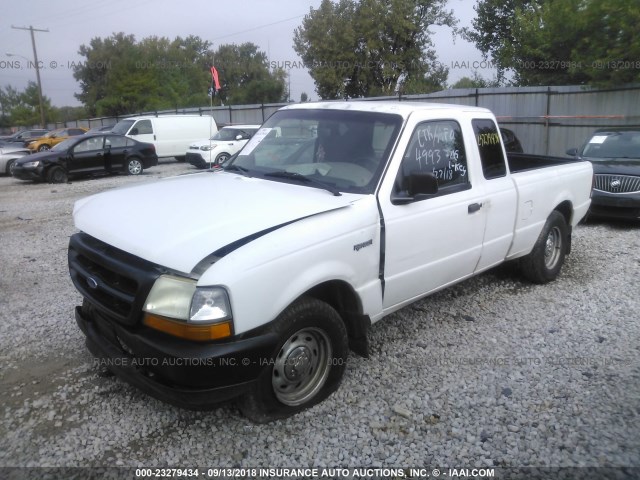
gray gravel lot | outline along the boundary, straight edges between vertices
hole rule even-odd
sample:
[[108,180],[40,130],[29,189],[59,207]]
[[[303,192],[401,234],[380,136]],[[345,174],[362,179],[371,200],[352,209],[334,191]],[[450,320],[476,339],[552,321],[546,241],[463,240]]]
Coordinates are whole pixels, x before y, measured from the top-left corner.
[[[290,419],[256,426],[242,417],[232,401],[211,412],[190,412],[158,402],[104,372],[94,362],[74,321],[73,308],[82,300],[69,279],[66,256],[68,238],[74,231],[71,214],[75,199],[118,186],[152,181],[159,177],[194,171],[189,165],[165,162],[137,177],[110,177],[75,181],[62,185],[34,184],[0,176],[0,395],[2,406],[0,429],[0,466],[147,466],[192,467],[196,466],[291,467],[313,466],[434,467],[537,466],[541,467],[640,466],[640,229],[639,225],[591,221],[574,231],[574,246],[559,280],[543,287],[523,282],[511,266],[504,266],[418,302],[376,324],[371,331],[372,356],[368,359],[351,356],[342,388],[323,403]],[[140,205],[131,205],[144,215],[143,198]]]

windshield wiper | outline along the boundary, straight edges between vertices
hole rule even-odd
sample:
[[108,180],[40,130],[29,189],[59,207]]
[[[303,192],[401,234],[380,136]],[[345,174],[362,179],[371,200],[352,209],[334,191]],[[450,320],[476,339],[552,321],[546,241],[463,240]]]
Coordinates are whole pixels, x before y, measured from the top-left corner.
[[282,170],[264,174],[264,176],[269,177],[273,177],[286,179],[298,181],[311,184],[323,189],[327,190],[335,196],[341,196],[340,191],[331,185],[316,179],[308,177],[299,173]]
[[240,172],[243,176],[248,176],[249,169],[246,168],[235,164],[230,164],[232,165],[224,166],[222,167],[224,171],[235,171]]

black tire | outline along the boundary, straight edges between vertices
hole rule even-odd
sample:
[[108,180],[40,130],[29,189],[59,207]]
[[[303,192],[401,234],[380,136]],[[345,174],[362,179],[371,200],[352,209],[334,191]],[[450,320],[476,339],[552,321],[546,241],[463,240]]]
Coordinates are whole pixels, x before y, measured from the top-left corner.
[[47,172],[47,181],[50,183],[67,183],[68,177],[66,171],[62,167],[58,166],[52,166]]
[[131,157],[126,160],[125,169],[126,175],[140,175],[143,170],[143,166],[141,160],[137,157]]
[[186,156],[177,156],[173,157],[175,158],[177,162],[185,162],[186,160]]
[[6,175],[12,177],[16,159],[11,159],[13,160],[9,160],[6,165]]
[[278,333],[280,340],[276,349],[252,388],[240,401],[240,407],[244,415],[256,423],[263,423],[287,417],[321,402],[337,389],[345,371],[348,354],[348,340],[345,326],[339,314],[328,304],[314,298],[304,297],[291,304],[274,322],[271,331]]
[[38,147],[38,152],[47,151],[51,149],[51,147],[50,146],[46,144],[43,144]]
[[553,211],[549,216],[531,252],[520,260],[520,268],[523,275],[529,280],[534,283],[543,284],[555,280],[558,276],[563,265],[567,250],[569,240],[567,224],[563,215],[557,211]]
[[215,159],[215,164],[220,165],[221,165],[225,162],[230,158],[230,155],[228,153],[224,152],[217,155],[217,157]]

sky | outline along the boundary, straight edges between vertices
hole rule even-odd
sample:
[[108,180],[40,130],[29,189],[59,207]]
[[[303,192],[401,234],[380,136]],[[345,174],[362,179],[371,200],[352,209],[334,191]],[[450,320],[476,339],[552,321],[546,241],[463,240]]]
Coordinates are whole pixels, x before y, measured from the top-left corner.
[[[84,60],[78,53],[80,45],[88,45],[93,37],[106,38],[117,32],[135,35],[137,41],[149,36],[163,36],[171,39],[195,35],[212,43],[215,51],[221,44],[253,42],[267,55],[271,64],[284,67],[288,61],[294,68],[289,69],[291,98],[298,101],[304,91],[310,99],[318,100],[313,81],[305,69],[300,67],[301,60],[293,50],[293,34],[311,8],[317,8],[322,0],[243,0],[238,2],[213,0],[193,0],[177,2],[173,0],[112,0],[108,2],[88,2],[80,3],[75,0],[33,0],[12,2],[4,6],[0,22],[0,87],[10,85],[22,91],[30,80],[36,82],[36,73],[26,60],[33,61],[33,52],[29,31],[11,28],[32,26],[48,32],[35,32],[38,59],[43,66],[40,70],[43,94],[51,99],[53,106],[80,106],[73,93],[79,93],[79,85],[73,77],[73,65]],[[449,67],[449,85],[465,76],[472,76],[475,71],[487,79],[493,78],[495,73],[474,46],[457,35],[454,39],[450,28],[434,26],[430,28],[439,61]],[[459,27],[470,26],[475,14],[475,0],[448,0],[448,6],[459,20]]]

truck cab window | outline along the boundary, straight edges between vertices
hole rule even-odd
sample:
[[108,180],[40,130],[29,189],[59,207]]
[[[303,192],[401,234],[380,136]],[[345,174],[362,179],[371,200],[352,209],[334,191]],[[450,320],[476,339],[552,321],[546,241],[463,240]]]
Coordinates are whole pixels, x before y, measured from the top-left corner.
[[473,119],[472,123],[480,155],[483,174],[486,179],[492,179],[506,176],[506,165],[502,147],[502,142],[501,135],[495,123],[489,119]]
[[459,124],[454,120],[425,121],[416,126],[404,155],[397,183],[397,189],[401,192],[407,190],[408,179],[412,172],[432,173],[436,178],[438,183],[438,195],[451,193],[466,189],[470,187],[463,137]]

